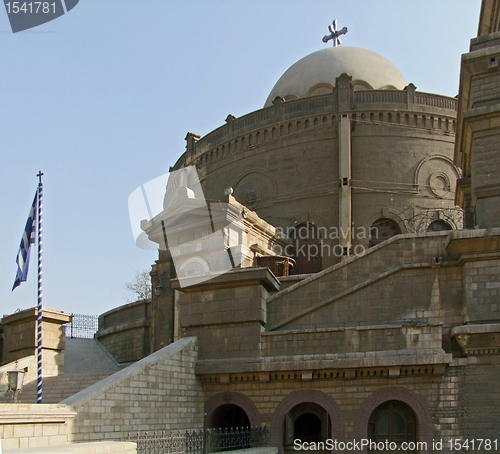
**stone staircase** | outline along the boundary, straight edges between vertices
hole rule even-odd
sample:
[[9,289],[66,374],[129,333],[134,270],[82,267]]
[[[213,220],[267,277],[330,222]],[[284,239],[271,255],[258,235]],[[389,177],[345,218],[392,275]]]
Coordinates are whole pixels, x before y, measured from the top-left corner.
[[[122,368],[96,339],[67,338],[64,353],[64,374],[43,378],[43,403],[58,403],[120,370]],[[21,403],[37,403],[37,397],[36,392],[37,384],[36,379],[24,384],[23,390],[17,398]],[[0,402],[11,402],[11,397],[9,393],[4,396],[0,396]]]
[[[62,375],[51,377],[47,377],[43,379],[43,404],[57,403],[96,383],[112,374],[110,371],[106,373],[77,374],[71,375]],[[37,385],[36,380],[24,385],[22,392],[17,399],[22,403],[37,403],[37,398],[36,391]]]
[[108,375],[121,369],[122,368],[97,340],[93,339],[73,338],[66,338],[66,343],[64,353],[64,374],[70,375],[79,374],[98,374],[107,373]]
[[267,301],[268,320],[267,331],[272,331],[282,329],[298,329],[300,319],[355,292],[372,285],[392,275],[407,269],[430,266],[443,252],[443,245],[449,232],[432,232],[434,233],[398,235],[368,250],[364,256],[354,257],[311,276],[271,296]]

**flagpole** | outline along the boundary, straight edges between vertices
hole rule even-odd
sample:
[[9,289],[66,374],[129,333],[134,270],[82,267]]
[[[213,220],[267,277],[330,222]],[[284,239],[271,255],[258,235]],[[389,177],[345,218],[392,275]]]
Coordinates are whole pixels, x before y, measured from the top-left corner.
[[37,330],[37,365],[38,369],[37,378],[37,403],[42,404],[42,307],[42,240],[43,226],[42,222],[43,208],[43,186],[41,178],[43,174],[40,170],[36,177],[39,177],[38,192],[38,269],[38,297]]

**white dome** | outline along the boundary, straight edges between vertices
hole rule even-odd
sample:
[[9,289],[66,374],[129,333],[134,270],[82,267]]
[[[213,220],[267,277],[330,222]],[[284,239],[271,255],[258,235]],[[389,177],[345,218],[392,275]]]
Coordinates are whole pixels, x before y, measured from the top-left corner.
[[403,89],[407,84],[406,80],[396,67],[389,61],[377,53],[362,48],[343,46],[325,48],[315,52],[301,59],[291,66],[277,82],[267,99],[265,107],[272,105],[272,101],[278,96],[287,99],[299,98],[321,94],[331,91],[335,84],[336,78],[345,73],[352,77],[355,88],[374,89]]

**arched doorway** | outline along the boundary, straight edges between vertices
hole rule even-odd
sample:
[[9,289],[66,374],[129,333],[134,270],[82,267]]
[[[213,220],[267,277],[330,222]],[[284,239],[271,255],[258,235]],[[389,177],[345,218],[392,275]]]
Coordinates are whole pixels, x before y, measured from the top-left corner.
[[250,427],[250,422],[247,414],[242,408],[234,404],[224,404],[215,409],[210,417],[209,428],[218,428],[225,429]]
[[380,405],[371,413],[368,423],[368,439],[376,443],[385,441],[394,442],[399,448],[403,442],[415,442],[417,438],[417,428],[416,419],[414,414],[410,407],[401,401],[391,400]]
[[314,403],[306,402],[298,405],[293,408],[287,413],[285,421],[285,438],[284,442],[286,450],[296,450],[294,446],[294,441],[299,439],[301,443],[308,442],[326,442],[330,435],[331,422],[327,411],[319,405]]
[[394,221],[390,219],[386,218],[380,218],[371,225],[370,230],[370,238],[369,247],[372,247],[394,236],[402,233],[400,228],[398,224]]
[[255,405],[250,398],[240,393],[232,392],[224,392],[213,395],[205,403],[204,410],[205,414],[204,423],[204,428],[247,427],[261,427],[261,419],[258,411]]
[[293,258],[295,259],[296,263],[293,273],[296,274],[305,274],[316,273],[322,270],[321,239],[319,228],[308,221],[297,225],[292,232],[293,236],[294,254]]
[[[343,425],[340,409],[333,398],[329,395],[317,390],[297,390],[285,396],[276,408],[273,415],[271,425],[271,446],[278,446],[278,454],[286,454],[295,452],[293,441],[294,435],[306,436],[317,439],[320,432],[321,436],[343,441],[344,437]],[[322,424],[319,432],[318,428],[318,418]],[[292,444],[288,443],[292,439]]]

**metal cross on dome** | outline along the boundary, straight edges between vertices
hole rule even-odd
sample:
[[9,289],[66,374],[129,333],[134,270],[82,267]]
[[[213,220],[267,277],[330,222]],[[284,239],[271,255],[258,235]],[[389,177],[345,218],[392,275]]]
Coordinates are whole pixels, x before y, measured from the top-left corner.
[[337,20],[333,20],[332,25],[329,25],[329,27],[330,35],[325,35],[322,39],[322,41],[326,43],[331,39],[333,40],[333,47],[335,47],[340,44],[341,44],[341,41],[339,37],[340,35],[344,35],[348,32],[348,28],[344,26],[341,30],[337,31]]

